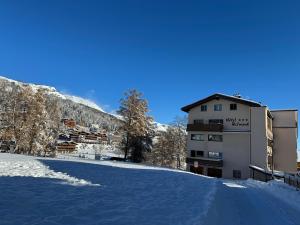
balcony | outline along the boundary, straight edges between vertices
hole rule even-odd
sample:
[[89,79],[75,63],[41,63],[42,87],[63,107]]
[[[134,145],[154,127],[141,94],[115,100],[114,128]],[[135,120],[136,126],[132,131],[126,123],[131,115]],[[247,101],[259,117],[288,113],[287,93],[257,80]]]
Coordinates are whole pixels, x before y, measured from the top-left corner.
[[194,164],[195,161],[197,161],[199,166],[208,166],[219,167],[223,167],[223,160],[221,159],[206,158],[202,157],[187,157],[186,159],[186,163]]
[[219,132],[223,132],[223,128],[224,128],[223,124],[219,124],[218,122],[218,124],[214,123],[206,124],[202,123],[204,124],[188,124],[187,127],[187,131],[204,131]]

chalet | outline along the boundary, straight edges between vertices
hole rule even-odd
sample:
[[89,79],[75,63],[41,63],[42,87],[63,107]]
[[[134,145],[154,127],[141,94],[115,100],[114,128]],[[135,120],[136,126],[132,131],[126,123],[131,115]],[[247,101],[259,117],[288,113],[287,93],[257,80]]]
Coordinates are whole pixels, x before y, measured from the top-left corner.
[[75,152],[77,143],[73,142],[61,142],[57,144],[56,149],[57,147],[57,152],[60,153],[64,154],[68,153],[72,153]]
[[72,119],[62,119],[63,124],[68,128],[75,128],[76,126],[76,121]]

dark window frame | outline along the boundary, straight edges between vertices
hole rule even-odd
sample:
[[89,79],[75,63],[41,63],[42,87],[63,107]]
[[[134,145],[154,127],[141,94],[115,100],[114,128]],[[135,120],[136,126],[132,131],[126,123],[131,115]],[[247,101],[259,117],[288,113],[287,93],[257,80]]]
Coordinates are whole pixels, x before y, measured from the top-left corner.
[[[204,157],[204,151],[196,151],[196,156],[199,157]],[[200,153],[200,154],[199,155],[199,153]]]
[[[208,158],[215,159],[223,159],[223,153],[221,152],[217,152],[209,151],[208,154]],[[215,154],[216,153],[220,156],[211,156],[211,153]]]
[[230,106],[230,110],[232,111],[236,111],[237,109],[237,104],[235,103],[231,103]]
[[206,106],[208,105],[201,105],[200,107],[202,112],[206,112],[208,107]]
[[194,122],[194,124],[204,124],[204,120],[202,119],[195,119]]
[[191,140],[196,141],[204,141],[206,140],[193,139],[193,136],[199,135],[205,137],[205,135],[203,134],[191,134]]
[[196,151],[195,150],[191,150],[190,153],[191,158],[192,157],[196,157]]
[[222,104],[214,104],[214,111],[222,111],[223,109],[223,108]]
[[[223,135],[221,135],[209,134],[208,137],[208,141],[221,142],[223,142]],[[219,139],[221,140],[217,140],[212,138],[214,136],[222,137]]]
[[222,119],[209,119],[209,124],[224,124],[224,120]]

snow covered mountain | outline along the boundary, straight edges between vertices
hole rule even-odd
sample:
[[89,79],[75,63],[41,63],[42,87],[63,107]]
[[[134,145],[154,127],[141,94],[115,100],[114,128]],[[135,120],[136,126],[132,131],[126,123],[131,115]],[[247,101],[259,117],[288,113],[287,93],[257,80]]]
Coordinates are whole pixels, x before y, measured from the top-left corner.
[[[41,89],[45,90],[50,99],[58,100],[61,106],[63,118],[71,118],[75,119],[77,123],[87,127],[97,124],[98,125],[110,126],[108,125],[120,125],[123,121],[121,116],[114,114],[106,112],[98,105],[94,102],[88,99],[77,96],[66,94],[60,92],[54,87],[50,87],[50,86],[27,83],[20,81],[13,80],[3,76],[0,76],[0,82],[5,83],[5,86],[12,88],[23,86],[29,86],[35,91]],[[169,125],[154,122],[154,128],[156,132],[165,132]],[[6,90],[0,90],[1,92]]]
[[[71,118],[75,119],[77,123],[87,127],[91,126],[92,124],[103,125],[105,126],[113,124],[118,125],[123,121],[119,117],[112,114],[106,112],[99,106],[95,103],[87,99],[81,98],[81,97],[64,94],[58,91],[53,87],[22,82],[14,80],[1,76],[0,77],[0,82],[5,84],[5,86],[14,89],[16,89],[21,86],[30,86],[35,92],[39,89],[45,90],[47,94],[50,99],[58,101],[61,107],[62,111],[62,118]],[[0,90],[1,92],[6,90]]]

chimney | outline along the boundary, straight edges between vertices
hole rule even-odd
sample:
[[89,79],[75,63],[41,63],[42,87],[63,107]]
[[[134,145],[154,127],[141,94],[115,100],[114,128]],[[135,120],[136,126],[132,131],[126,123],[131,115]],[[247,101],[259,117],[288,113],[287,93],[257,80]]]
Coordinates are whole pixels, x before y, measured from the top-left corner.
[[238,93],[233,94],[233,96],[237,98],[242,98],[242,96]]

